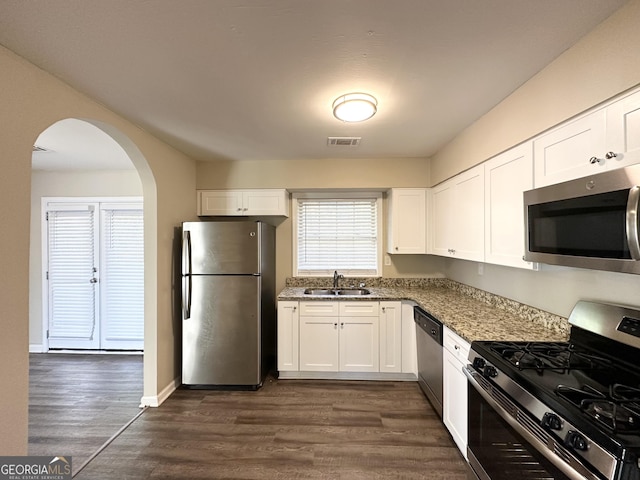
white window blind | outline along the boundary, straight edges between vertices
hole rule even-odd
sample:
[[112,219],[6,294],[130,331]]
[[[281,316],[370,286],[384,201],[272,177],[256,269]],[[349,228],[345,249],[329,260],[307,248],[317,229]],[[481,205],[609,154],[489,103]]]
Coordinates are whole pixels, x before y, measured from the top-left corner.
[[102,348],[127,348],[142,349],[144,334],[144,256],[143,211],[130,209],[103,209],[102,214],[102,289],[103,323],[101,344]]
[[[48,248],[49,307],[49,331],[51,347],[68,346],[65,339],[72,339],[80,341],[93,341],[95,329],[95,298],[94,285],[91,281],[94,276],[95,258],[94,229],[94,210],[85,208],[81,210],[65,210],[48,212],[49,243]],[[56,344],[61,341],[61,345]]]
[[369,276],[378,274],[378,198],[347,198],[343,199],[317,198],[297,198],[297,274],[311,276],[332,274],[335,269],[343,274]]

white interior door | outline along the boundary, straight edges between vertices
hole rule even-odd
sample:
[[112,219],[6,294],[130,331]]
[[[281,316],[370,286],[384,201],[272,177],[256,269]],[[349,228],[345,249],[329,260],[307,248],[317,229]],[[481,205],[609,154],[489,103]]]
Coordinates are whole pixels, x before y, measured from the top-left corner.
[[143,350],[144,303],[144,281],[143,214],[141,203],[85,202],[57,203],[51,202],[46,205],[46,251],[45,271],[47,298],[45,307],[47,328],[48,348],[58,349]]
[[48,252],[48,262],[46,276],[48,283],[48,338],[49,348],[68,348],[95,349],[99,348],[99,338],[97,334],[98,300],[97,292],[98,284],[96,275],[98,262],[96,243],[97,232],[95,204],[80,204],[72,206],[60,206],[55,210],[47,210]]

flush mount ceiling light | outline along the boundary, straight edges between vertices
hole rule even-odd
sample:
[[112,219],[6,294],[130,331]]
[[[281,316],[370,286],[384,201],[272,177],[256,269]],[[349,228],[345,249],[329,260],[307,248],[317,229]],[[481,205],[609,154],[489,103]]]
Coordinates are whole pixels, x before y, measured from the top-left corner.
[[335,117],[345,122],[358,122],[366,120],[372,117],[377,111],[377,101],[373,96],[363,93],[351,93],[342,95],[335,100],[333,104],[333,112]]

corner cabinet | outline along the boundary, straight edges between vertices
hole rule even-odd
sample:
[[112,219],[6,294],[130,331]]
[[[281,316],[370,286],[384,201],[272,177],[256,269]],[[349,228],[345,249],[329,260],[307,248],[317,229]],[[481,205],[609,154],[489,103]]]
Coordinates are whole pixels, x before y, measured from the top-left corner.
[[197,190],[197,216],[289,216],[289,193],[283,189],[257,189],[255,190]]
[[463,456],[467,459],[467,425],[468,421],[467,410],[468,382],[462,370],[466,364],[471,345],[448,328],[444,326],[443,343],[443,421]]
[[484,165],[481,164],[454,177],[432,188],[431,198],[432,212],[430,216],[432,220],[432,244],[431,253],[438,255],[477,261],[484,261]]
[[426,215],[427,209],[427,189],[421,188],[395,188],[387,191],[388,213],[388,227],[387,254],[427,254],[427,219]]
[[277,366],[280,378],[368,379],[373,380],[417,380],[415,361],[416,356],[415,331],[405,327],[411,319],[411,327],[415,328],[413,322],[412,307],[407,307],[407,313],[411,318],[404,318],[405,304],[400,301],[278,301]]

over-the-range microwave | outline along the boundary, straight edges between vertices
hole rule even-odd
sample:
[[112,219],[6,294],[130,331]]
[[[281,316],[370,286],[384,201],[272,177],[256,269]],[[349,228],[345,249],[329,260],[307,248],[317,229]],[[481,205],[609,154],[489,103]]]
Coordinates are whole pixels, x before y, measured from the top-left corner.
[[640,195],[640,165],[635,165],[524,192],[525,226],[525,260],[533,262],[610,271],[640,274],[640,252],[638,214]]

